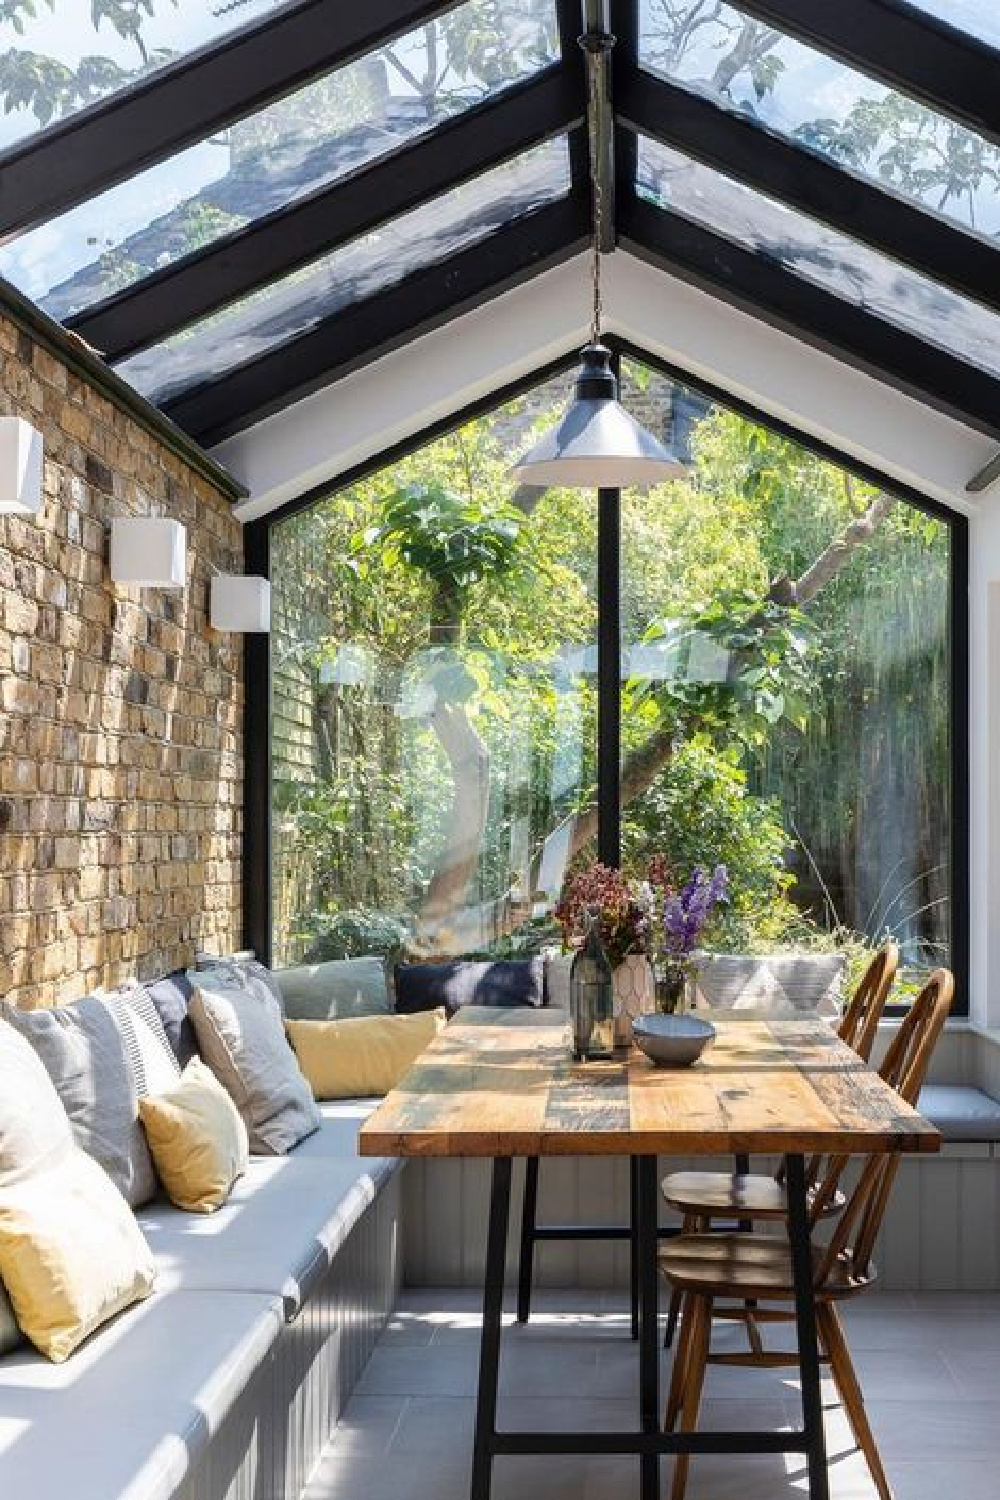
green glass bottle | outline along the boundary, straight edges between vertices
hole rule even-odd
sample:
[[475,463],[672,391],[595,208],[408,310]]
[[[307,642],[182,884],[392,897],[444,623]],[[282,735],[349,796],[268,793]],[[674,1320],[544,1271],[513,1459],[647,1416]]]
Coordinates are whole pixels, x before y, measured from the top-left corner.
[[574,1057],[579,1061],[610,1059],[614,1056],[614,1006],[612,970],[600,939],[600,913],[595,909],[588,912],[588,924],[584,946],[575,954],[570,971],[570,1002]]

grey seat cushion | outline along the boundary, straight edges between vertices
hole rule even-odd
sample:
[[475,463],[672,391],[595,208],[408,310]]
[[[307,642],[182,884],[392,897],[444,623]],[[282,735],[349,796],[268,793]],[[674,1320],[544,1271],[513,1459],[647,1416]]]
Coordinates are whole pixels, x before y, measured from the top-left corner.
[[138,1116],[138,1096],[121,1034],[110,1007],[95,995],[69,1005],[46,1010],[24,1011],[5,1005],[4,1018],[29,1042],[45,1068],[66,1110],[77,1144],[103,1167],[132,1208],[151,1200],[158,1188],[155,1169]]
[[213,1292],[157,1292],[146,1302],[106,1326],[76,1352],[69,1366],[53,1366],[27,1347],[0,1361],[0,1494],[12,1500],[170,1500],[274,1344],[282,1324],[276,1299],[233,1292],[221,1297]]
[[958,1142],[1000,1142],[1000,1102],[978,1088],[963,1085],[927,1084],[921,1090],[917,1106],[920,1113],[940,1130],[944,1140]]
[[149,1205],[138,1218],[157,1260],[161,1285],[174,1290],[234,1290],[280,1296],[286,1318],[292,1319],[329,1268],[346,1237],[399,1164],[386,1158],[359,1159],[356,1151],[357,1129],[378,1101],[349,1101],[352,1110],[323,1106],[324,1120],[321,1128],[287,1156],[254,1159],[227,1202],[215,1214],[196,1219],[166,1203]]

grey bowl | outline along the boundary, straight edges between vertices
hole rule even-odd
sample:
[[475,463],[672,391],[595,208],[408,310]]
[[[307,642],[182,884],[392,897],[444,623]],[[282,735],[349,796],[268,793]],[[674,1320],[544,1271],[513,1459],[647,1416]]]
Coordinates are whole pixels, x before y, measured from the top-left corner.
[[715,1040],[715,1028],[707,1021],[692,1015],[647,1014],[636,1017],[633,1021],[633,1033],[636,1044],[656,1067],[683,1067],[692,1065]]

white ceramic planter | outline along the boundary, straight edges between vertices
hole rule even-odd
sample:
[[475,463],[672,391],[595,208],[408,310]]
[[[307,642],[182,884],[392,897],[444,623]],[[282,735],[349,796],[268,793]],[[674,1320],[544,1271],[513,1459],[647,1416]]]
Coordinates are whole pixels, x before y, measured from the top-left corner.
[[615,1031],[615,1045],[627,1046],[632,1044],[632,1021],[638,1015],[652,1012],[655,1008],[655,981],[652,967],[644,954],[628,955],[613,972]]

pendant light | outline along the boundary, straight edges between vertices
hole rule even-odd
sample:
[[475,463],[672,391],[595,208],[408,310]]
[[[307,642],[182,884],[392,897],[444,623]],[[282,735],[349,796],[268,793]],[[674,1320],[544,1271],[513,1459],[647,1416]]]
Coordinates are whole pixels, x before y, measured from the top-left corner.
[[644,487],[684,473],[684,465],[620,405],[610,350],[601,341],[602,314],[600,228],[603,212],[603,192],[598,133],[601,79],[616,38],[604,27],[590,27],[580,39],[588,72],[588,117],[590,165],[593,194],[592,261],[593,306],[590,339],[581,352],[573,399],[559,422],[517,461],[510,474],[522,484],[545,487],[605,488]]

